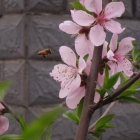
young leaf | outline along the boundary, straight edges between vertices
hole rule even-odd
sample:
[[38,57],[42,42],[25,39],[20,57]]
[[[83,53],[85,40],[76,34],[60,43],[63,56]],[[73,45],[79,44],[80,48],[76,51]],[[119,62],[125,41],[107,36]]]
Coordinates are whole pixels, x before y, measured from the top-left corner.
[[2,99],[8,90],[11,84],[10,82],[0,82],[0,96]]
[[96,129],[94,130],[98,130],[98,129],[103,127],[104,125],[105,127],[105,124],[112,120],[114,116],[114,114],[109,114],[111,115],[108,115],[99,119],[96,123],[94,128]]
[[23,132],[25,132],[25,131],[28,127],[21,113],[20,115],[20,124]]
[[51,138],[52,130],[50,130],[47,135],[46,140],[51,140]]
[[116,100],[120,99],[127,100],[127,101],[136,103],[140,104],[140,100],[139,100],[133,96],[122,96],[115,99],[118,99]]
[[132,44],[134,47],[138,46],[139,44],[137,42],[133,41]]
[[133,50],[132,53],[133,62],[136,63],[140,62],[140,49],[135,49],[137,50]]
[[134,94],[140,92],[140,89],[128,89],[126,90],[119,95],[118,97],[125,96],[129,96]]
[[0,136],[0,140],[22,140],[21,136],[19,135],[10,134],[6,135]]
[[140,88],[140,80],[138,80],[132,84],[129,88],[129,89],[133,89]]
[[89,56],[89,54],[85,55],[83,58],[85,61],[86,62]]
[[80,119],[83,107],[84,99],[83,97],[77,107],[76,112],[77,115],[80,121]]
[[74,1],[76,2],[71,2],[70,4],[74,9],[79,10],[87,11],[85,7],[78,1]]
[[28,129],[26,129],[26,130],[22,135],[22,139],[25,140],[39,140],[39,139],[44,131],[48,126],[48,129],[53,122],[54,124],[54,122],[57,118],[62,112],[63,108],[62,107],[58,107],[44,114],[40,117],[33,121],[28,127]]
[[92,135],[98,138],[100,137],[101,133],[97,131],[93,133],[92,134]]
[[108,82],[109,78],[109,70],[107,65],[105,65],[105,74],[103,87],[107,87]]
[[112,124],[106,123],[103,128],[105,129],[106,128],[114,128],[114,126]]
[[113,88],[113,87],[116,83],[118,80],[120,76],[120,72],[119,72],[115,74],[109,78],[106,89],[108,89],[108,90],[112,88]]
[[64,117],[73,121],[78,124],[79,124],[79,119],[75,112],[71,110],[66,111],[64,114],[63,112],[63,117]]
[[95,82],[100,90],[102,89],[102,87],[96,80]]
[[123,73],[120,73],[121,82],[122,84],[126,83],[126,82],[129,78]]

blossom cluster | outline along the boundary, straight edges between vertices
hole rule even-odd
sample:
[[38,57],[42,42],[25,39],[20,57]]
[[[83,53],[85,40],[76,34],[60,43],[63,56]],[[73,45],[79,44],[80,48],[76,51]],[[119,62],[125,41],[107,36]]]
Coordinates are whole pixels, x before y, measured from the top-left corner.
[[[109,69],[109,74],[111,76],[118,72],[122,72],[129,77],[133,75],[133,68],[131,63],[128,58],[128,54],[133,48],[132,42],[136,39],[131,37],[127,37],[123,39],[118,43],[118,35],[123,32],[126,28],[122,28],[119,22],[115,21],[115,18],[120,17],[124,13],[125,9],[123,2],[111,2],[104,7],[102,5],[102,0],[80,0],[81,5],[87,10],[71,10],[71,16],[74,21],[65,21],[59,25],[60,30],[64,32],[73,36],[76,36],[75,41],[75,48],[77,56],[72,49],[66,46],[61,46],[59,50],[62,59],[65,64],[60,64],[56,65],[50,74],[56,81],[60,83],[61,89],[59,93],[59,98],[66,98],[66,103],[69,108],[75,109],[80,101],[85,95],[86,85],[86,81],[89,74],[92,61],[93,52],[95,47],[99,47],[103,44],[102,61],[105,65],[102,66],[108,65]],[[99,73],[98,78],[98,82],[102,87],[104,78],[104,71]],[[107,31],[113,33],[110,43],[106,42],[106,35]],[[100,98],[99,93],[95,93],[95,97],[94,102],[98,102]],[[119,79],[114,87],[116,89],[119,84]]]

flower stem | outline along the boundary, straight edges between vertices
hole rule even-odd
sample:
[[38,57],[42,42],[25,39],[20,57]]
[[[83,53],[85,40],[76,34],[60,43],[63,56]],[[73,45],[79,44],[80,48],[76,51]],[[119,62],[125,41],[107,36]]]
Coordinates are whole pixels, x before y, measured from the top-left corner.
[[89,76],[87,80],[87,87],[85,95],[84,104],[82,112],[80,121],[77,131],[76,135],[75,140],[86,140],[86,136],[87,138],[89,124],[93,113],[94,113],[94,110],[91,110],[91,107],[89,107],[93,105],[94,96],[95,94],[96,82],[94,81],[97,81],[99,70],[101,62],[102,53],[103,45],[102,45],[98,47],[95,47],[94,49],[92,61],[90,72]]
[[1,103],[7,111],[7,113],[10,113],[20,124],[20,120],[19,119],[9,107],[4,101],[1,101]]

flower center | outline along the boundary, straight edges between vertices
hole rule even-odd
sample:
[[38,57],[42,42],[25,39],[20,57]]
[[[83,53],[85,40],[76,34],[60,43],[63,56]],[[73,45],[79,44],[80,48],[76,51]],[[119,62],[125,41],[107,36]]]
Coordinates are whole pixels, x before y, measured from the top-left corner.
[[106,21],[105,12],[103,10],[103,13],[102,11],[98,17],[97,15],[96,22],[102,26],[104,26],[104,24]]

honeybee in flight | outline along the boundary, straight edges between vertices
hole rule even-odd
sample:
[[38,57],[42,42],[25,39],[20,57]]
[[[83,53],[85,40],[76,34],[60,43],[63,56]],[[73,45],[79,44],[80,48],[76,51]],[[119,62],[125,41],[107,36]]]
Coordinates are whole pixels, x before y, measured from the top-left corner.
[[38,55],[42,55],[45,61],[47,55],[48,55],[52,54],[52,50],[48,48],[46,49],[45,49],[41,51],[38,52]]

